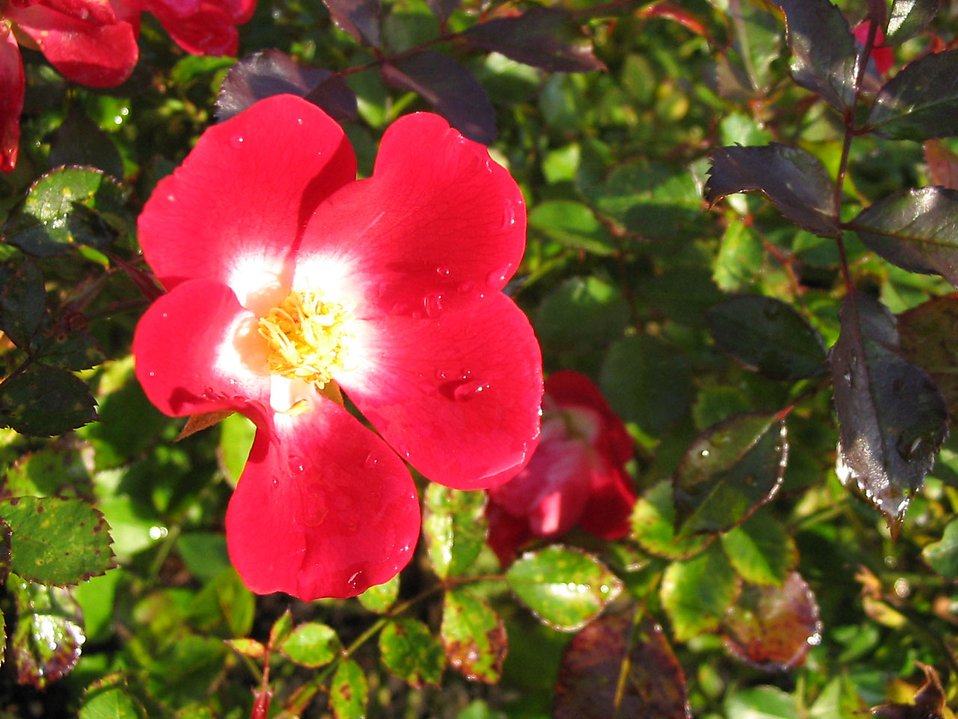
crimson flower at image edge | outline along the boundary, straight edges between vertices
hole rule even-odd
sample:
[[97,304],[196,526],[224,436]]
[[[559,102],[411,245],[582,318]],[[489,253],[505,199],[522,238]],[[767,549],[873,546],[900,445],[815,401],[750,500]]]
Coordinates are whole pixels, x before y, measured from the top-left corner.
[[25,78],[20,46],[41,51],[49,63],[70,81],[90,87],[103,88],[119,85],[129,77],[138,60],[137,40],[141,11],[154,14],[177,44],[192,54],[234,55],[238,45],[236,26],[249,20],[255,7],[255,0],[75,0],[0,0],[0,171],[9,172],[16,166],[20,132],[19,118],[24,106]]
[[[167,291],[147,310],[136,328],[133,346],[137,376],[150,400],[166,415],[181,416],[236,410],[257,424],[256,438],[226,514],[227,545],[234,565],[249,588],[261,594],[280,590],[304,599],[352,596],[393,577],[409,560],[420,530],[420,506],[405,460],[430,479],[458,489],[489,488],[520,472],[538,441],[542,383],[540,351],[527,318],[502,290],[518,265],[525,247],[525,205],[514,179],[478,144],[466,139],[435,114],[415,114],[397,120],[384,134],[372,177],[357,181],[355,156],[341,128],[313,104],[289,95],[267,99],[205,132],[180,168],[157,185],[139,220],[139,239],[147,262]],[[371,431],[344,407],[343,393],[377,431]]]
[[545,383],[541,441],[528,466],[512,480],[488,491],[489,544],[504,566],[514,559],[519,548],[534,538],[555,538],[577,527],[604,539],[618,539],[629,533],[629,519],[636,497],[632,483],[623,466],[632,457],[634,444],[622,421],[611,409],[597,387],[584,375],[570,370],[550,374]]

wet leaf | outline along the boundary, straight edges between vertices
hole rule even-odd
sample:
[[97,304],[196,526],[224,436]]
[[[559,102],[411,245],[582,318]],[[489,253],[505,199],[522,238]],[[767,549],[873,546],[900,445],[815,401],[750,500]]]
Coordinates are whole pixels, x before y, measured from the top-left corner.
[[945,693],[939,676],[936,670],[931,666],[916,662],[917,666],[922,670],[925,676],[925,681],[916,693],[914,699],[914,704],[890,703],[876,707],[871,710],[871,715],[880,719],[945,719],[946,701]]
[[493,684],[498,683],[508,648],[508,642],[505,625],[488,603],[466,589],[454,589],[446,592],[444,596],[443,613],[440,636],[449,664],[468,679]]
[[930,300],[898,316],[898,326],[900,337],[900,350],[905,359],[925,370],[932,378],[941,392],[949,411],[953,416],[958,414],[958,376],[953,369],[958,365],[958,294]]
[[8,657],[14,666],[19,684],[31,684],[38,689],[42,689],[69,673],[79,660],[85,638],[82,628],[81,612],[70,591],[62,588],[30,583],[12,574],[6,584],[15,601],[17,616],[16,624],[10,639],[10,652]]
[[823,341],[818,332],[791,306],[777,299],[755,295],[743,295],[728,299],[710,309],[707,315],[708,328],[719,347],[747,367],[772,379],[791,381],[816,376],[826,371],[826,354]]
[[859,292],[846,297],[840,312],[841,334],[832,351],[831,366],[835,403],[839,424],[839,478],[846,484],[850,481],[885,517],[893,534],[897,533],[912,495],[919,490],[947,433],[948,419],[945,402],[930,377],[920,368],[906,361],[899,353],[899,338],[894,317],[877,301]]
[[730,607],[722,623],[726,646],[733,655],[745,662],[768,671],[785,671],[801,664],[811,648],[821,640],[821,626],[817,602],[807,584],[797,572],[792,572],[781,587],[745,585],[734,605]]
[[953,520],[946,526],[941,540],[927,545],[922,551],[922,556],[932,569],[939,574],[949,579],[958,579],[958,520]]
[[841,236],[835,204],[834,184],[821,162],[805,150],[776,143],[764,146],[752,147],[731,146],[714,149],[711,156],[712,165],[704,196],[711,204],[731,194],[750,191],[761,191],[784,216],[800,227],[816,234],[836,238]]
[[464,67],[450,56],[432,51],[423,51],[387,62],[382,67],[381,72],[386,83],[395,87],[416,92],[454,127],[467,137],[482,144],[491,144],[496,138],[496,122],[495,111],[485,91],[472,74]]
[[857,53],[850,27],[839,9],[828,0],[773,0],[784,10],[786,18],[786,40],[792,53],[791,72],[796,83],[814,92],[835,108],[841,112],[851,107],[854,101],[857,66]]
[[423,527],[427,550],[434,572],[442,579],[463,574],[475,560],[484,545],[488,529],[484,514],[486,497],[484,492],[468,492],[451,489],[431,482],[425,493],[425,512]]
[[631,516],[632,537],[649,553],[670,559],[686,559],[701,553],[715,537],[711,535],[696,535],[677,538],[675,531],[675,511],[671,481],[665,480],[650,488],[638,498]]
[[958,191],[958,155],[947,148],[941,140],[933,139],[923,143],[924,155],[930,178],[931,184]]
[[938,12],[940,0],[894,0],[889,15],[885,36],[885,45],[897,45],[921,33]]
[[534,7],[521,14],[497,18],[474,25],[465,32],[464,36],[467,42],[477,47],[502,54],[519,62],[555,72],[581,72],[604,69],[604,64],[594,56],[591,41],[583,33],[581,28],[571,15],[565,11],[554,7]]
[[109,528],[100,512],[82,500],[53,498],[19,497],[0,502],[0,516],[9,526],[12,532],[12,570],[26,580],[57,585],[73,584],[103,573],[114,565]]
[[145,719],[147,715],[146,711],[128,690],[126,682],[121,674],[110,674],[91,683],[84,692],[79,713],[79,719]]
[[506,574],[507,584],[517,596],[541,621],[560,631],[575,631],[596,617],[621,591],[622,583],[604,564],[590,554],[555,545],[536,552],[528,552],[512,564]]
[[738,574],[749,583],[760,585],[781,586],[791,569],[798,563],[798,552],[794,542],[782,525],[766,512],[756,512],[743,524],[721,535],[721,541],[727,557]]
[[278,649],[287,659],[299,665],[311,668],[316,668],[327,665],[337,657],[342,648],[339,638],[334,629],[324,624],[313,622],[306,622],[295,627],[285,639],[279,644]]
[[721,532],[738,525],[775,495],[783,480],[788,454],[788,446],[785,422],[779,414],[746,414],[733,416],[706,430],[691,445],[678,466],[673,479],[675,504],[682,535],[704,532]]
[[96,419],[95,403],[86,384],[70,372],[35,362],[18,374],[10,376],[0,384],[0,426],[10,427],[23,434],[38,436],[50,436],[60,434],[83,425]]
[[335,719],[361,719],[366,716],[366,707],[368,688],[367,681],[362,669],[356,662],[350,659],[344,659],[337,668],[330,685],[330,703]]
[[881,200],[861,212],[850,225],[868,247],[895,265],[914,272],[939,274],[958,286],[958,191],[936,186],[904,191]]
[[713,543],[706,551],[693,559],[674,562],[667,567],[663,577],[660,591],[662,604],[671,622],[677,641],[686,641],[700,634],[716,630],[738,594],[740,587],[740,581],[719,546]]
[[379,47],[381,40],[381,16],[382,9],[380,0],[324,0],[335,23],[359,42],[375,47]]
[[867,125],[878,134],[886,138],[922,141],[933,138],[958,135],[958,49],[944,52],[929,54],[905,66],[882,88],[878,95],[867,120]]
[[380,635],[379,646],[383,664],[392,674],[415,688],[439,685],[446,662],[446,657],[442,646],[426,625],[417,620],[409,618],[399,618],[389,622]]
[[4,332],[15,345],[24,350],[29,349],[44,316],[46,297],[42,273],[34,262],[27,259],[15,265],[11,264],[0,266],[0,331]]
[[383,584],[371,586],[364,592],[357,597],[362,606],[368,610],[375,613],[382,614],[388,611],[394,604],[398,597],[400,586],[400,576],[398,574],[391,579]]
[[607,719],[611,717],[654,717],[658,719],[691,719],[684,673],[660,626],[650,621],[643,622],[641,627],[633,628],[632,612],[621,612],[601,617],[581,630],[567,646],[560,666],[553,715],[556,719]]

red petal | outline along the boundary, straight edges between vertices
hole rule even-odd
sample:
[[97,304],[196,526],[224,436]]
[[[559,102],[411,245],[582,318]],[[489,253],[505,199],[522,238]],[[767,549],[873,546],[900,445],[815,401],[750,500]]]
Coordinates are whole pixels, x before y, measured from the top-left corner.
[[41,0],[36,4],[48,7],[55,11],[80,20],[89,20],[96,24],[111,24],[117,21],[116,13],[108,0]]
[[259,430],[245,470],[230,503],[225,521],[230,558],[249,589],[258,593],[282,591],[307,601],[323,597],[349,597],[392,578],[410,561],[421,525],[416,489],[406,467],[387,446],[336,403],[321,398],[309,411],[298,415],[274,415],[272,428]]
[[617,468],[610,467],[603,473],[598,471],[593,476],[593,484],[590,496],[579,522],[581,528],[603,539],[617,539],[628,535],[630,528],[629,521],[636,497],[631,481],[625,473]]
[[489,528],[487,542],[497,556],[501,565],[506,566],[514,560],[520,547],[532,538],[532,534],[525,519],[515,517],[491,500],[487,505],[486,512]]
[[8,23],[0,18],[0,171],[9,172],[13,170],[17,160],[20,131],[19,119],[23,107],[25,83],[22,63],[18,46]]
[[600,391],[590,379],[581,373],[566,370],[553,373],[547,379],[545,385],[546,392],[559,408],[580,406],[599,412],[603,422],[595,448],[614,464],[622,465],[634,455],[634,443],[622,421],[613,411]]
[[206,130],[180,168],[159,183],[139,219],[139,240],[147,261],[168,289],[188,278],[205,277],[231,286],[246,307],[249,295],[266,274],[283,275],[288,254],[295,248],[302,227],[318,203],[336,189],[355,178],[355,158],[341,128],[317,107],[297,97],[286,95],[265,99],[229,120]]
[[204,55],[235,55],[238,47],[238,33],[235,26],[237,22],[225,10],[210,2],[204,2],[196,10],[186,15],[178,13],[162,2],[152,2],[149,7],[172,38],[179,46],[190,53]]
[[249,347],[237,347],[237,336],[255,334],[255,317],[241,307],[232,291],[223,285],[205,280],[194,280],[180,285],[154,302],[140,320],[136,328],[133,345],[137,376],[150,401],[169,416],[184,416],[230,409],[242,410],[250,414],[249,402],[257,402],[265,408],[269,403],[269,378],[243,363],[255,357],[259,339],[255,336]]
[[40,5],[21,7],[10,3],[3,13],[34,41],[50,63],[69,80],[92,87],[112,87],[127,79],[138,59],[138,49],[135,30],[128,22],[119,22],[107,24],[77,18]]
[[525,247],[525,209],[521,193],[509,173],[491,160],[485,147],[462,137],[437,115],[422,113],[399,118],[384,135],[372,178],[344,188],[321,207],[305,232],[302,253],[349,258],[353,273],[367,283],[361,293],[370,306],[369,313],[428,314],[440,305],[449,306],[504,287],[517,267]]
[[366,351],[367,365],[357,371],[336,376],[351,399],[390,444],[428,478],[456,489],[480,489],[504,482],[522,470],[537,442],[542,385],[540,352],[527,318],[509,298],[495,291],[482,300],[446,310],[433,319],[386,318],[370,322],[370,345]]

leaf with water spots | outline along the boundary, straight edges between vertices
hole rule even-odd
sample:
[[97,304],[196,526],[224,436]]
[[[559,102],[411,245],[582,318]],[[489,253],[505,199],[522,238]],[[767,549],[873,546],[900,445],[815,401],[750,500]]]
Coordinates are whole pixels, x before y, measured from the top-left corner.
[[10,427],[23,434],[38,436],[50,436],[60,434],[81,426],[96,419],[95,402],[86,384],[70,372],[43,364],[34,363],[18,374],[10,376],[0,384],[0,427]]
[[494,684],[499,681],[508,648],[508,641],[504,623],[488,603],[467,589],[461,588],[448,591],[444,595],[442,620],[440,633],[443,646],[450,665],[470,680]]
[[544,623],[560,631],[575,631],[596,617],[622,590],[622,582],[605,565],[592,555],[565,547],[554,545],[538,551],[527,553],[512,564],[506,575],[507,584],[521,601]]
[[368,683],[360,665],[349,658],[339,663],[330,685],[330,703],[335,719],[363,719],[366,715],[366,707],[368,691]]
[[720,547],[713,543],[706,552],[690,560],[674,562],[668,566],[663,576],[660,592],[662,605],[671,622],[676,639],[680,641],[686,641],[702,633],[713,631],[718,628],[722,619],[738,594],[741,583]]
[[675,528],[675,510],[671,481],[664,480],[646,490],[636,501],[630,520],[632,535],[645,551],[658,556],[670,559],[687,559],[701,553],[714,538],[714,535],[696,535],[677,538]]
[[840,312],[841,334],[831,353],[831,368],[839,430],[838,474],[844,484],[850,483],[885,516],[892,533],[896,536],[911,498],[920,488],[947,433],[949,416],[941,393],[925,371],[905,360],[900,353],[898,332],[894,316],[879,302],[856,291],[846,297]]
[[446,655],[439,641],[425,624],[413,618],[401,618],[389,621],[379,636],[379,646],[383,664],[388,671],[414,688],[439,685],[446,662]]
[[484,492],[468,492],[448,488],[431,482],[425,493],[423,528],[428,555],[434,572],[442,579],[463,574],[477,558],[485,542],[487,531],[487,524],[484,513],[486,497]]

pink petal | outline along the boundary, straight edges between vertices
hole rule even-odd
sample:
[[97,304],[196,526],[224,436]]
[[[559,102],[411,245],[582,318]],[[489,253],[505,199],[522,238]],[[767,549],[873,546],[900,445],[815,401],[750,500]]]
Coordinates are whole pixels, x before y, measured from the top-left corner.
[[96,24],[111,24],[117,21],[116,13],[109,0],[39,0],[38,5],[45,6],[59,13],[84,21],[89,20]]
[[200,55],[235,55],[238,47],[238,33],[235,26],[237,22],[225,10],[210,2],[200,3],[198,8],[187,14],[178,13],[176,8],[162,2],[152,2],[149,7],[174,41],[187,52]]
[[[206,280],[193,280],[177,286],[174,290],[158,299],[150,306],[137,325],[133,343],[137,377],[151,402],[163,412],[172,416],[183,416],[233,409],[251,414],[269,405],[269,379],[251,364],[260,341],[256,333],[255,317],[241,307],[232,291],[224,285]],[[249,339],[246,347],[241,339],[245,337]],[[252,409],[249,402],[259,403]]]
[[30,5],[23,7],[10,3],[3,13],[35,42],[50,63],[69,80],[92,87],[111,87],[119,84],[128,78],[138,59],[136,32],[128,22],[105,23],[81,19],[41,5]]
[[336,377],[352,400],[384,438],[429,479],[460,489],[486,488],[506,481],[523,468],[538,440],[542,387],[540,351],[527,318],[511,300],[497,291],[483,299],[445,310],[432,320],[392,317],[371,321],[365,368]]
[[420,531],[420,513],[415,487],[406,467],[381,440],[334,402],[318,398],[309,411],[296,415],[274,415],[272,426],[259,429],[247,465],[229,505],[225,524],[231,561],[249,588],[258,593],[282,591],[307,601],[323,597],[355,597],[369,586],[390,580],[409,562]]
[[602,424],[595,447],[612,463],[620,465],[632,458],[634,451],[634,443],[623,422],[613,411],[600,391],[590,379],[581,373],[567,370],[553,373],[547,378],[545,386],[547,395],[559,408],[574,407],[583,407],[597,412],[601,416]]
[[524,250],[526,218],[522,195],[509,173],[491,160],[485,147],[462,137],[437,115],[422,113],[399,118],[384,135],[372,178],[351,185],[325,202],[307,228],[303,243],[302,255],[348,257],[355,276],[366,279],[362,293],[371,313],[424,315],[503,288],[517,267]]
[[296,247],[302,227],[320,201],[342,185],[355,179],[355,158],[341,128],[316,106],[297,97],[286,95],[265,99],[229,120],[206,130],[181,166],[158,184],[139,219],[139,240],[147,261],[167,289],[189,278],[206,277],[231,286],[245,306],[249,295],[271,280],[283,283],[287,256]]
[[25,84],[23,67],[18,46],[8,23],[0,18],[0,171],[11,172],[16,165],[20,133],[20,114],[23,107]]

